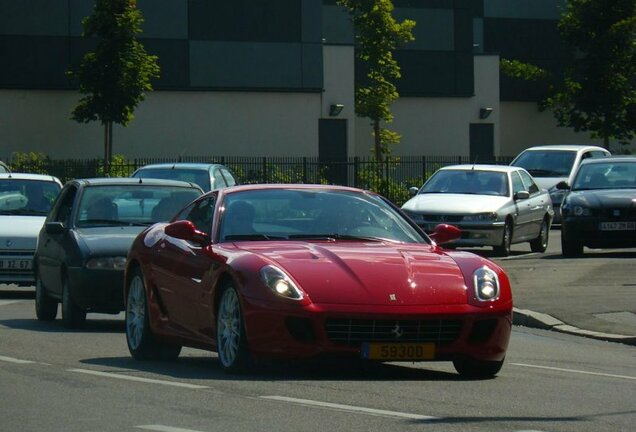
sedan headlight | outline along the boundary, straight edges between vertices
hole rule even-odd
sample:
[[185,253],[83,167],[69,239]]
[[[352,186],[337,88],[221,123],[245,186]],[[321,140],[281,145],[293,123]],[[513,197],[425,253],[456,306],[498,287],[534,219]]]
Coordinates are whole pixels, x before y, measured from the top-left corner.
[[260,269],[260,274],[262,281],[276,294],[280,296],[295,300],[299,300],[303,299],[303,293],[283,271],[277,267],[271,265],[267,265]]
[[463,221],[468,222],[491,222],[496,221],[497,217],[497,213],[495,212],[490,212],[486,213],[480,213],[469,215],[467,215],[463,217]]
[[93,258],[88,260],[86,264],[86,269],[97,270],[124,270],[126,265],[126,257],[100,257],[98,258]]
[[590,210],[589,208],[577,205],[572,207],[571,212],[574,216],[589,216],[590,214]]
[[476,296],[479,301],[494,301],[499,297],[500,291],[500,287],[497,273],[485,266],[478,269],[474,272],[473,278]]

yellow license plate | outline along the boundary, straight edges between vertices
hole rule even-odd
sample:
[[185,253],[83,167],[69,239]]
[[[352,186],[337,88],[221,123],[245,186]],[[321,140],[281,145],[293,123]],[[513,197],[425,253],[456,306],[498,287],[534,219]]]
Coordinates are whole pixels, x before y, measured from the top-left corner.
[[435,356],[435,345],[431,343],[410,344],[406,343],[363,343],[361,351],[361,355],[362,359],[391,361],[406,360],[432,360]]

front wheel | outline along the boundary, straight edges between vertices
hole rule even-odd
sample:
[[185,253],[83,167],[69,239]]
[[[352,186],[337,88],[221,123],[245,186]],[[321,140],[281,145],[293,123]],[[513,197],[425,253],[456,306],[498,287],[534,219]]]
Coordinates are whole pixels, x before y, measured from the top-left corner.
[[181,349],[180,345],[162,343],[156,340],[150,328],[145,285],[141,271],[136,270],[131,279],[128,292],[125,314],[126,338],[129,351],[134,358],[140,360],[174,360],[179,356]]
[[72,296],[70,286],[68,279],[65,279],[63,283],[62,308],[62,318],[64,326],[70,329],[79,328],[85,324],[87,311],[86,310],[78,306]]
[[537,252],[542,253],[546,251],[547,249],[549,237],[549,226],[548,219],[544,218],[542,222],[539,234],[537,238],[531,241],[530,240],[530,245],[532,252]]
[[468,378],[482,378],[482,379],[495,377],[502,367],[505,360],[497,361],[490,361],[478,360],[467,358],[454,359],[453,364],[458,373],[462,376]]
[[46,290],[39,277],[36,274],[35,301],[36,318],[41,321],[54,321],[57,315],[58,303],[59,302],[47,295]]
[[502,240],[501,244],[493,248],[496,255],[499,256],[505,257],[509,256],[511,251],[512,237],[512,224],[508,219],[505,223],[503,231]]
[[242,312],[238,294],[233,286],[227,285],[222,294],[217,313],[217,338],[216,338],[218,357],[222,368],[229,372],[241,372],[249,365],[249,356]]

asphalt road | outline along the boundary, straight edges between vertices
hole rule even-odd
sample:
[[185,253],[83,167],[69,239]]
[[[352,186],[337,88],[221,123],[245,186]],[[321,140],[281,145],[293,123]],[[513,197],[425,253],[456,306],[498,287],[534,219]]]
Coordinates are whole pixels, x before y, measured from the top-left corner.
[[361,367],[359,363],[279,363],[265,365],[253,373],[240,376],[227,375],[221,371],[213,353],[187,349],[174,363],[140,362],[131,359],[126,347],[122,314],[115,316],[91,314],[84,331],[67,331],[59,320],[45,324],[34,319],[33,302],[29,295],[4,295],[0,294],[0,431],[40,432],[129,431],[203,432],[220,431],[388,431],[392,430],[469,431],[632,431],[636,420],[634,397],[636,386],[635,347],[545,331],[515,327],[506,363],[499,377],[491,380],[461,380],[448,363],[388,364]]

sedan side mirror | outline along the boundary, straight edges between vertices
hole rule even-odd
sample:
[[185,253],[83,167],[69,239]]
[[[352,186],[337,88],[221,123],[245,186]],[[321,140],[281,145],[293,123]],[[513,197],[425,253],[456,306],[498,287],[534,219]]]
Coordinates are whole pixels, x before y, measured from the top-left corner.
[[567,181],[560,181],[560,182],[556,184],[556,189],[563,190],[569,190],[570,188],[570,186]]
[[61,222],[47,222],[45,225],[45,232],[48,234],[53,235],[62,234],[65,230],[64,224]]
[[461,237],[461,230],[457,227],[452,225],[444,224],[440,224],[435,227],[434,232],[428,236],[433,240],[439,245],[443,244],[448,243]]
[[164,230],[167,235],[179,239],[192,242],[199,245],[203,245],[207,243],[209,239],[207,234],[196,229],[192,222],[185,220],[180,220],[165,226]]
[[418,193],[419,189],[416,187],[411,187],[408,189],[411,197],[416,195]]
[[517,200],[524,200],[529,198],[530,196],[529,192],[527,191],[519,191],[514,194],[514,199]]

